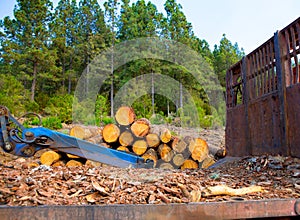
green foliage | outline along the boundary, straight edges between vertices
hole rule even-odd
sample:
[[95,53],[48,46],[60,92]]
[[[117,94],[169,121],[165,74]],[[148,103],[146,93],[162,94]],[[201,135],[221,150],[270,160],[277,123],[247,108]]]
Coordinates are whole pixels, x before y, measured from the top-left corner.
[[71,123],[72,121],[72,110],[73,96],[68,94],[64,95],[57,95],[49,99],[47,106],[45,109],[45,113],[50,116],[55,117],[56,117],[60,120],[65,123]]
[[[166,85],[166,91],[172,98],[158,94],[154,94],[154,103],[149,91],[139,98],[140,94],[134,92],[146,88],[147,82],[140,76],[151,73],[159,73],[176,80],[176,86],[184,87],[193,97],[197,110],[200,126],[207,127],[225,124],[225,107],[220,99],[217,109],[210,105],[206,89],[217,89],[208,87],[204,88],[186,68],[175,63],[184,57],[184,51],[180,51],[171,45],[167,50],[175,53],[174,60],[170,61],[155,59],[140,59],[129,62],[115,69],[112,62],[112,78],[108,79],[103,85],[96,100],[75,100],[71,94],[75,91],[77,81],[84,69],[89,72],[87,66],[99,54],[119,42],[144,37],[151,37],[155,36],[179,42],[194,50],[203,60],[207,65],[201,65],[201,74],[213,72],[217,74],[222,86],[224,87],[226,70],[244,55],[243,49],[239,49],[237,43],[233,44],[224,35],[219,43],[212,52],[206,40],[195,37],[192,26],[184,13],[181,5],[174,0],[165,0],[164,7],[165,13],[159,12],[154,4],[148,1],[140,0],[130,4],[130,0],[106,0],[101,7],[97,0],[61,0],[53,11],[51,0],[32,1],[28,0],[17,0],[14,12],[14,18],[7,17],[0,21],[0,104],[5,105],[15,114],[19,115],[27,111],[39,112],[47,116],[46,126],[59,127],[59,121],[66,123],[74,122],[97,125],[111,123],[113,119],[110,114],[114,106],[110,97],[114,97],[130,80],[141,77],[132,87],[132,91],[126,91],[122,101],[134,108],[138,117],[150,118],[154,124],[166,123],[178,125],[194,125],[191,106],[183,106],[188,98],[182,91],[176,91],[170,86]],[[211,80],[203,74],[203,84],[209,84]],[[154,82],[151,91],[161,82]],[[190,63],[198,67],[200,63]],[[187,108],[186,112],[180,111]]]
[[14,76],[5,74],[0,74],[1,79],[0,84],[0,105],[2,105],[7,106],[11,113],[16,115],[20,115],[25,113],[26,111],[26,104],[29,103],[29,99],[28,92],[24,87],[21,82],[17,80]]
[[244,56],[244,52],[243,49],[239,49],[238,45],[236,42],[234,45],[227,39],[225,34],[224,33],[219,46],[215,45],[213,53],[214,58],[213,65],[215,71],[219,78],[219,80],[222,86],[225,87],[226,83],[225,78],[227,69],[231,66],[237,62]]
[[153,114],[149,119],[151,123],[151,124],[155,124],[157,125],[162,124],[166,124],[166,122],[165,117],[161,114],[163,113],[156,113],[158,114]]
[[53,130],[61,129],[62,128],[62,124],[60,119],[57,117],[46,117],[42,119],[42,126]]

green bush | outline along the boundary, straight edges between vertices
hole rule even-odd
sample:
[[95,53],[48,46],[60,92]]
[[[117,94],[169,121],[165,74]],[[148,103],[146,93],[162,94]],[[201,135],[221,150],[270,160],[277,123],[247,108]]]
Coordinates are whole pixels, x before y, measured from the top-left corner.
[[73,95],[67,94],[63,95],[57,95],[53,97],[51,97],[47,103],[47,107],[44,110],[46,114],[53,117],[57,117],[61,122],[67,123],[71,123],[72,121],[72,111]]
[[29,102],[29,93],[24,87],[21,82],[17,80],[14,76],[7,74],[0,74],[1,79],[0,82],[0,105],[4,105],[5,106],[9,109],[12,114],[17,115],[21,115],[25,113],[26,109],[25,105]]
[[43,118],[42,121],[42,126],[46,128],[48,128],[54,130],[60,129],[62,128],[62,124],[60,119],[57,117],[45,117],[47,118]]
[[155,114],[151,116],[149,120],[150,120],[151,124],[155,124],[157,125],[162,124],[166,124],[166,120],[165,120],[164,116],[158,113],[159,114]]

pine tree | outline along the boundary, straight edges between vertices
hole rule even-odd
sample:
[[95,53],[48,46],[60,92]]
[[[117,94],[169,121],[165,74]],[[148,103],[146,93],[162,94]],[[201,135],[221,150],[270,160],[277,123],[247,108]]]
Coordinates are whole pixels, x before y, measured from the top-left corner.
[[58,55],[58,61],[57,65],[62,69],[60,69],[61,75],[61,84],[64,90],[66,86],[66,80],[68,80],[68,93],[71,94],[72,82],[72,77],[76,69],[76,59],[78,55],[76,49],[78,42],[77,35],[78,21],[79,23],[78,10],[76,0],[60,0],[55,10],[55,15],[54,19],[51,23],[50,28],[52,35],[52,48],[56,50]]
[[31,90],[30,100],[34,102],[38,81],[39,79],[52,81],[56,79],[51,75],[57,72],[55,65],[56,56],[55,51],[49,50],[50,36],[48,25],[52,18],[51,9],[52,11],[52,3],[48,0],[38,0],[34,1],[22,0],[17,0],[17,4],[14,10],[14,15],[15,19],[11,19],[7,16],[4,20],[3,27],[6,36],[2,46],[3,56],[6,62],[12,62],[12,65],[17,66],[17,69],[21,74],[15,73],[25,84],[26,88],[31,81],[30,91]]
[[225,88],[226,84],[225,78],[227,69],[232,65],[239,61],[244,55],[244,53],[243,49],[239,49],[237,42],[233,45],[229,39],[227,39],[225,34],[223,34],[223,36],[221,40],[220,39],[220,44],[219,46],[215,45],[213,53],[214,58],[213,65],[215,71],[218,76],[220,82],[223,87]]

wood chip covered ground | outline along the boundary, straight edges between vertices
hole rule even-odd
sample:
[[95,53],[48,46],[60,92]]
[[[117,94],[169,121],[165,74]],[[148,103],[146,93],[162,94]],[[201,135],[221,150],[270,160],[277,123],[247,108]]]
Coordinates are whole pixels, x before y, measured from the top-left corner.
[[[0,169],[0,204],[12,206],[60,205],[109,204],[151,204],[174,203],[204,202],[238,200],[255,200],[275,198],[300,198],[300,160],[295,158],[272,156],[249,157],[231,160],[227,157],[227,162],[214,168],[208,169],[179,170],[175,169],[170,170],[160,169],[123,169],[106,166],[95,167],[91,164],[73,167],[59,166],[55,167],[40,165],[39,158],[17,158],[13,156],[8,156],[2,151]],[[217,164],[223,161],[221,159]]]

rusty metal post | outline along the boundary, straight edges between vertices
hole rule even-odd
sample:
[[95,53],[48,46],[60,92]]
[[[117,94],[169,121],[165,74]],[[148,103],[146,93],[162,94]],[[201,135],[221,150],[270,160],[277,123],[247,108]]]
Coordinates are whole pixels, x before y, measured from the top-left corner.
[[253,153],[252,152],[251,139],[249,129],[249,118],[248,114],[249,108],[248,104],[249,100],[248,91],[247,72],[247,60],[245,56],[242,59],[242,76],[243,94],[243,103],[245,107],[245,117],[246,125],[245,127],[246,131],[246,136],[247,142],[246,140],[247,147],[246,145],[247,152],[246,152],[248,155]]
[[280,47],[281,47],[280,43],[279,32],[277,31],[274,35],[274,47],[275,51],[276,69],[276,73],[278,80],[278,95],[279,99],[280,117],[280,128],[282,133],[281,134],[281,150],[285,149],[285,152],[281,152],[285,155],[290,155],[290,150],[288,144],[288,140],[287,133],[288,135],[287,118],[287,111],[286,90],[286,85],[285,78],[286,78],[282,68],[281,53]]

